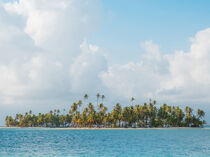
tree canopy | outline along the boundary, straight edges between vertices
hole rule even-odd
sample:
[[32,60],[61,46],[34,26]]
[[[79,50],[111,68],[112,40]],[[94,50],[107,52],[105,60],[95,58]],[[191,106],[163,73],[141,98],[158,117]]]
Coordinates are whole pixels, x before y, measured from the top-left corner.
[[[135,98],[131,97],[130,101],[132,102],[132,105],[122,107],[118,102],[109,113],[107,107],[103,104],[105,96],[98,93],[96,95],[96,107],[92,102],[85,103],[88,98],[87,94],[84,95],[84,103],[80,100],[71,104],[69,109],[69,113],[65,114],[61,114],[59,109],[52,110],[47,113],[39,113],[38,115],[34,114],[31,110],[23,114],[17,114],[13,117],[8,115],[5,120],[7,127],[114,127],[125,127],[123,128],[132,127],[140,127],[144,128],[149,127],[149,128],[156,127],[199,127],[206,123],[203,119],[205,115],[205,112],[199,108],[193,115],[193,109],[188,106],[186,106],[183,111],[179,106],[171,106],[164,104],[158,108],[155,100],[153,101],[150,99],[148,103],[134,105]],[[65,109],[62,110],[65,111]]]

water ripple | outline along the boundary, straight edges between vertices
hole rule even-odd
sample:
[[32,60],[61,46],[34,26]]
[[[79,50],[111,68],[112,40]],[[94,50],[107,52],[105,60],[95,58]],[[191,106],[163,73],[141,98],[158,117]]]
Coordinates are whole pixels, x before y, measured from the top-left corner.
[[43,156],[55,157],[60,156],[125,156],[166,157],[182,157],[186,156],[197,157],[210,157],[210,129],[180,129],[158,130],[64,130],[42,129],[0,129],[0,156],[6,157]]

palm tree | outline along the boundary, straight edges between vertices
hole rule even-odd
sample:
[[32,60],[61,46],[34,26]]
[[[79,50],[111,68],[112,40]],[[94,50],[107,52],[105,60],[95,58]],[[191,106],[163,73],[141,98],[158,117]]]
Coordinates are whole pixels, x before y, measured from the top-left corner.
[[98,105],[98,101],[100,97],[100,94],[98,92],[96,96],[97,98],[97,107]]
[[182,126],[182,123],[183,119],[185,116],[184,112],[177,106],[176,109],[175,113],[176,112],[175,116],[176,120],[176,126],[180,126],[178,127]]
[[107,112],[107,107],[103,107],[102,111],[105,115],[106,110]]
[[134,110],[133,106],[129,106],[128,111],[129,111],[129,115],[128,124],[131,128],[132,127],[132,123],[133,125],[136,120],[134,112]]
[[[80,109],[81,105],[82,105],[82,101],[80,99],[77,103],[77,104]],[[80,112],[80,110],[79,108],[79,112]]]
[[16,124],[14,124],[14,119],[10,116],[6,116],[5,122],[6,120],[6,126],[8,127],[10,127]]
[[86,94],[82,97],[84,97],[84,102],[88,99],[88,95]]
[[136,99],[133,97],[132,96],[130,100],[133,106],[133,101]]
[[205,116],[205,112],[202,110],[198,109],[197,112],[198,117],[199,119],[204,117]]
[[125,124],[124,127],[128,127],[127,126],[129,119],[129,109],[126,105],[126,107],[124,107],[121,113],[121,115],[122,119]]
[[[142,105],[134,105],[126,106],[122,109],[119,103],[116,104],[111,112],[107,112],[107,107],[104,106],[103,103],[104,96],[97,94],[97,105],[99,97],[102,98],[102,103],[98,104],[98,108],[96,111],[92,103],[88,103],[88,107],[85,107],[82,112],[78,111],[78,108],[82,105],[82,101],[80,100],[76,103],[74,102],[71,106],[69,112],[65,116],[64,114],[66,113],[60,114],[60,109],[56,109],[45,114],[39,113],[38,115],[32,114],[31,110],[23,115],[17,113],[13,120],[13,116],[8,116],[5,118],[6,126],[9,127],[13,126],[24,127],[66,127],[70,126],[79,127],[93,127],[95,124],[98,128],[102,125],[105,127],[109,126],[114,127],[120,127],[124,126],[133,127],[139,126],[137,127],[181,127],[185,126],[190,127],[199,127],[206,123],[202,119],[205,115],[205,111],[198,109],[196,115],[194,115],[191,108],[187,106],[185,109],[186,115],[182,109],[177,106],[171,106],[164,104],[159,108],[155,107],[156,102],[150,99],[148,105],[146,102]],[[131,101],[132,102],[135,100],[132,96]],[[87,99],[87,96],[83,97]]]
[[77,111],[77,103],[73,103],[71,107],[71,111],[70,109],[69,113],[74,114],[75,111]]
[[87,120],[88,108],[87,107],[85,108],[84,109],[82,113],[81,120],[82,118],[82,125],[85,126],[87,125]]
[[152,104],[156,104],[154,102],[152,103],[150,103],[148,107],[148,111],[149,121],[149,126],[151,127],[155,125],[155,121],[157,110],[155,106]]
[[105,96],[103,95],[101,95],[102,102],[103,104],[103,100],[105,99]]
[[120,104],[118,102],[114,107],[114,108],[111,113],[112,120],[114,123],[114,127],[116,127],[116,124],[118,120],[118,125],[120,128],[121,119],[121,115],[122,109]]
[[192,109],[191,108],[187,106],[185,109],[186,115],[186,125],[189,126],[190,126],[192,118],[191,112],[192,114]]
[[80,108],[82,104],[82,101],[80,99],[77,103]]
[[98,105],[98,110],[100,110],[104,107],[103,103],[102,103]]
[[93,103],[89,103],[88,106],[88,112],[89,110],[88,115],[88,123],[91,128],[95,123],[95,116],[96,112],[93,105],[91,104]]

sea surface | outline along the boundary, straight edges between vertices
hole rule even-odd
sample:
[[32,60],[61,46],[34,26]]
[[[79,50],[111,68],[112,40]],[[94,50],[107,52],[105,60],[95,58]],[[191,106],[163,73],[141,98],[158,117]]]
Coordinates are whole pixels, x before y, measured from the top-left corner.
[[201,157],[210,157],[210,129],[161,129],[129,130],[67,130],[45,129],[12,129],[0,128],[0,156],[7,157],[19,157],[32,156],[36,157],[41,156],[51,157],[72,156],[88,156],[92,157],[99,156],[128,156],[151,157]]

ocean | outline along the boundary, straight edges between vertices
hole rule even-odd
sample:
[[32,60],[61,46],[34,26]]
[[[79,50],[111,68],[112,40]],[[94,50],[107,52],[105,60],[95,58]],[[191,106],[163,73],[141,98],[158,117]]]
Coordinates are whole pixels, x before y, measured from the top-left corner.
[[67,130],[45,129],[30,129],[0,128],[0,156],[3,157],[35,157],[42,156],[46,157],[79,156],[87,156],[91,157],[100,156],[117,156],[121,157],[125,156],[154,157],[210,157],[210,129],[165,129],[121,130]]

